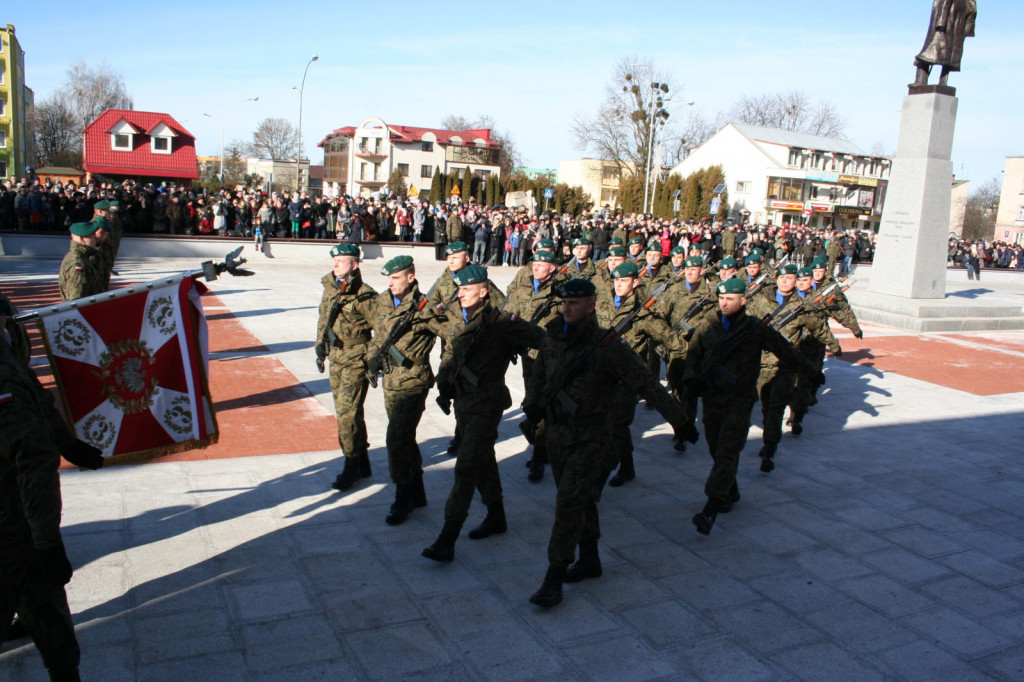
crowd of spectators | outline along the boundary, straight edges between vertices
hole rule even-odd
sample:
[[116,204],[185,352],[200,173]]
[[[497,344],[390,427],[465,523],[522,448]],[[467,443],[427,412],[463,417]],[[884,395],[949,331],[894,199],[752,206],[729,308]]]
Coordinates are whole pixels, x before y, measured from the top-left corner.
[[981,240],[950,239],[948,244],[947,257],[947,265],[951,267],[964,267],[967,271],[969,280],[980,280],[981,271],[987,268],[1024,270],[1024,245],[1001,242],[988,242]]

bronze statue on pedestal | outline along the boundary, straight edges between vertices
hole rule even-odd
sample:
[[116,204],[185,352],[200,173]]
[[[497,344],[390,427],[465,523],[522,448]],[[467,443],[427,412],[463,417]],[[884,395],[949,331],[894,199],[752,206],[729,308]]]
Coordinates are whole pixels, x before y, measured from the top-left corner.
[[932,65],[942,66],[938,87],[946,88],[948,75],[951,71],[960,71],[960,66],[965,38],[974,36],[977,7],[976,0],[934,0],[929,28],[923,48],[915,59],[917,74],[912,88],[927,86]]

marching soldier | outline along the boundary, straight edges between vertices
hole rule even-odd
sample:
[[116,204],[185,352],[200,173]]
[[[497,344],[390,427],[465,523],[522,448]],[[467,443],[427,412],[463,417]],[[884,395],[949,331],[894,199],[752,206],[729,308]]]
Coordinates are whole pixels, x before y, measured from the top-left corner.
[[597,269],[591,257],[592,243],[588,237],[580,237],[573,242],[573,258],[559,269],[560,279],[568,279],[575,278],[592,279],[597,273]]
[[102,257],[98,249],[99,239],[96,233],[101,228],[97,220],[83,223],[75,223],[70,226],[71,242],[69,251],[62,262],[59,275],[59,286],[63,302],[99,294],[106,292],[106,280]]
[[422,555],[435,561],[450,562],[454,557],[454,546],[468,514],[474,493],[477,489],[488,511],[484,521],[469,533],[470,539],[481,539],[507,530],[501,484],[494,449],[502,414],[513,403],[505,381],[505,374],[512,357],[540,346],[544,331],[510,313],[496,309],[489,300],[487,269],[478,265],[470,265],[456,273],[459,301],[446,308],[446,321],[433,324],[433,330],[447,341],[438,375],[439,404],[454,406],[456,421],[456,432],[461,442],[457,453],[454,484],[445,506],[445,522],[440,534],[432,545],[423,550]]
[[356,244],[346,242],[334,246],[330,252],[333,262],[332,271],[322,277],[323,293],[319,308],[316,349],[318,371],[324,373],[324,359],[329,360],[330,368],[329,374],[337,418],[339,443],[344,457],[344,468],[330,487],[340,491],[348,490],[360,479],[373,475],[367,450],[369,446],[364,416],[364,405],[368,386],[366,356],[371,337],[371,320],[377,292],[362,281],[360,270],[360,251]]
[[[717,291],[719,313],[713,318],[707,319],[698,327],[688,345],[683,376],[688,397],[700,397],[703,405],[702,422],[713,465],[705,484],[706,505],[692,520],[698,532],[705,535],[709,534],[718,514],[729,512],[741,496],[735,479],[740,453],[746,443],[752,409],[758,398],[757,388],[762,352],[773,354],[787,371],[802,370],[813,375],[815,371],[784,337],[767,324],[748,314],[745,283],[739,277],[719,283]],[[816,377],[821,383],[825,379],[819,372]]]
[[607,256],[602,267],[598,268],[597,273],[592,279],[599,292],[610,295],[612,291],[612,283],[614,279],[611,274],[616,268],[627,260],[627,252],[625,248],[617,245],[610,248]]
[[[428,296],[430,306],[444,308],[455,301],[458,287],[455,283],[455,274],[470,264],[470,257],[467,244],[462,241],[454,241],[445,247],[447,266],[445,270],[439,277]],[[492,282],[488,281],[490,296],[494,305],[500,306],[504,299],[504,294]]]
[[[717,310],[715,290],[703,276],[704,260],[699,256],[692,256],[684,261],[683,282],[670,288],[656,304],[656,311],[671,324],[672,330],[678,330],[684,339],[689,339],[693,332],[705,318],[714,317]],[[669,384],[677,400],[689,400],[693,403],[688,405],[687,414],[696,414],[696,397],[684,393],[682,383],[685,351],[683,346],[678,352],[670,353],[667,372]]]
[[[536,605],[550,607],[562,602],[562,584],[602,576],[602,570],[597,545],[600,534],[595,488],[606,471],[606,450],[612,436],[612,423],[608,418],[620,382],[628,391],[640,394],[655,406],[680,435],[686,424],[681,408],[646,370],[626,344],[608,336],[609,332],[598,325],[596,314],[596,290],[592,282],[574,278],[560,285],[558,294],[562,299],[562,314],[548,324],[546,338],[526,392],[523,409],[532,423],[547,422],[552,470],[557,486],[554,523],[548,547],[549,566],[541,586],[529,599]],[[579,561],[573,563],[577,545],[581,548]]]
[[377,297],[370,310],[374,336],[367,349],[366,362],[368,375],[376,386],[376,375],[383,373],[384,402],[388,418],[386,438],[390,476],[396,487],[395,500],[385,521],[390,525],[398,525],[404,522],[415,507],[422,507],[427,504],[423,481],[422,456],[417,443],[416,431],[425,408],[426,395],[434,382],[429,356],[436,337],[429,327],[434,318],[434,310],[419,289],[412,257],[402,254],[387,261],[381,272],[388,279],[388,293]]

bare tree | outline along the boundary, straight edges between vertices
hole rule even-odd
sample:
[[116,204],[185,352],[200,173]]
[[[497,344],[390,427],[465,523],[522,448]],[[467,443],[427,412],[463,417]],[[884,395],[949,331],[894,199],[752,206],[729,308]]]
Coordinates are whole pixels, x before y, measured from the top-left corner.
[[29,114],[29,123],[35,148],[37,163],[41,166],[79,167],[81,163],[81,150],[82,138],[77,117],[67,92],[61,90],[35,104]]
[[677,155],[676,150],[683,135],[673,132],[667,123],[673,111],[672,98],[676,94],[671,75],[658,68],[651,61],[643,61],[629,55],[616,63],[611,81],[606,86],[605,99],[594,115],[576,114],[572,126],[572,132],[579,150],[617,163],[624,174],[645,169],[652,136],[652,127],[665,130],[662,142],[668,141],[669,159]]
[[491,130],[491,136],[500,146],[498,162],[501,170],[502,177],[509,178],[513,175],[515,167],[522,165],[522,158],[514,140],[509,132],[497,129],[497,124],[490,115],[481,115],[474,119],[470,119],[460,115],[451,114],[442,119],[440,126],[442,129],[460,131],[486,129]]
[[83,61],[78,61],[68,68],[67,73],[68,82],[64,87],[68,94],[81,128],[85,127],[104,111],[111,108],[122,109],[133,109],[133,101],[127,90],[122,74],[115,71],[108,64],[104,63],[97,67],[90,67]]
[[298,152],[299,143],[297,129],[287,119],[270,117],[265,119],[258,124],[252,135],[251,151],[255,152],[257,156],[274,160],[295,159]]
[[781,93],[770,93],[754,96],[744,96],[733,105],[728,114],[731,121],[763,127],[775,128],[841,139],[845,139],[846,121],[833,104],[824,100],[814,105],[805,94],[798,91],[790,91]]
[[979,186],[970,196],[967,201],[964,218],[963,238],[969,240],[992,240],[994,236],[996,219],[1002,191],[1001,182],[998,177],[994,177]]
[[670,167],[674,166],[687,157],[690,150],[702,145],[728,122],[726,115],[722,112],[717,112],[713,116],[709,115],[702,109],[690,109],[685,119],[667,136],[665,143],[666,151],[666,165]]

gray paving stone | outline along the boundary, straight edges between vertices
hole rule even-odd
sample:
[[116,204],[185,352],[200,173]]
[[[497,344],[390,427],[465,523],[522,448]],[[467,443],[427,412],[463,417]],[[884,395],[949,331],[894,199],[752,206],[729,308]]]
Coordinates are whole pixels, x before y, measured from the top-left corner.
[[1007,680],[1017,680],[1024,679],[1024,645],[1018,645],[978,660],[974,662],[976,666],[988,672],[998,679]]
[[860,555],[862,561],[905,583],[913,584],[948,576],[952,573],[945,567],[921,556],[901,548],[892,548]]
[[137,682],[166,682],[170,680],[216,680],[220,682],[244,682],[249,679],[242,653],[238,651],[212,654],[193,658],[182,658],[138,667]]
[[720,570],[712,568],[668,577],[658,582],[677,596],[685,603],[703,612],[758,601],[760,596],[740,581],[723,574]]
[[800,679],[807,680],[828,680],[832,682],[868,682],[872,680],[885,681],[889,677],[875,668],[868,662],[854,657],[834,643],[822,642],[792,649],[774,654],[770,658],[782,667],[787,669]]
[[842,600],[827,606],[823,610],[803,615],[806,619],[831,635],[832,639],[851,651],[858,653],[870,654],[919,641],[919,635],[907,629],[897,622],[859,603],[847,600]]
[[955,571],[995,588],[1006,587],[1024,582],[1024,572],[1010,565],[992,559],[978,550],[973,550],[938,558],[939,562]]
[[974,530],[977,526],[958,517],[929,506],[924,506],[898,512],[900,516],[909,522],[916,523],[939,533],[965,532]]
[[416,601],[420,610],[435,623],[438,630],[454,640],[459,640],[479,633],[481,624],[493,620],[501,620],[514,615],[513,609],[504,599],[487,589],[482,589],[471,593],[445,593],[426,596]]
[[957,682],[991,682],[991,677],[938,646],[922,640],[886,651],[878,654],[878,660],[892,670],[897,679],[913,682],[933,682],[937,680],[957,680]]
[[944,606],[920,612],[899,619],[901,623],[922,633],[932,641],[969,660],[993,653],[1012,645],[1009,640],[984,627],[974,620]]
[[831,547],[824,548],[813,548],[797,553],[791,559],[801,567],[826,582],[835,583],[848,578],[864,576],[872,573],[873,569],[851,557]]
[[1024,600],[1012,596],[1009,590],[995,590],[969,578],[957,575],[946,579],[936,581],[920,587],[921,592],[929,594],[946,603],[973,616],[982,618],[1006,612],[1024,609]]
[[839,589],[855,599],[893,618],[924,610],[935,605],[932,600],[889,578],[879,575],[874,575],[844,581],[838,585]]
[[836,516],[867,530],[876,531],[881,531],[895,529],[906,525],[906,521],[886,511],[881,510],[868,504],[862,504],[857,506],[834,511]]
[[660,600],[651,603],[624,609],[618,612],[618,616],[627,622],[654,647],[658,649],[706,638],[720,633],[719,627],[711,620],[704,615],[676,600]]
[[[693,553],[674,542],[664,540],[650,543],[635,544],[623,547],[616,547],[615,552],[631,565],[634,569],[640,571],[647,576],[655,579],[709,567],[708,563]],[[607,552],[602,552],[602,560],[607,566],[606,558]]]
[[334,552],[300,557],[296,562],[309,578],[312,585],[320,589],[330,590],[342,587],[361,587],[395,582],[391,572],[381,560],[367,552],[349,551],[345,552]]
[[622,622],[613,617],[598,606],[584,593],[575,590],[565,589],[563,602],[555,609],[546,609],[530,604],[525,598],[513,605],[519,617],[531,627],[552,646],[557,647],[577,640],[606,638],[613,636],[622,636],[626,632]]
[[242,625],[239,629],[243,645],[242,649],[248,669],[254,672],[268,671],[288,666],[308,663],[332,661],[345,657],[344,650],[325,617],[321,615],[306,615],[297,617]]
[[604,566],[602,578],[582,581],[576,585],[579,589],[588,593],[604,608],[612,611],[632,605],[666,598],[670,594],[665,588],[626,564]]
[[818,579],[803,572],[798,572],[766,577],[749,581],[748,585],[759,592],[766,598],[798,614],[819,610],[844,599],[844,595],[826,585]]
[[340,680],[356,680],[365,679],[355,661],[348,659],[340,659],[340,660],[321,662],[260,673],[250,673],[246,679],[256,682],[305,682],[321,680],[326,682]]
[[235,651],[236,645],[227,613],[221,610],[199,609],[180,613],[149,618],[133,618],[133,635],[139,639],[133,650],[140,664],[145,665],[161,662],[198,657],[216,653]]
[[1012,537],[1002,533],[990,530],[982,530],[965,533],[955,533],[950,536],[951,539],[964,545],[980,549],[989,557],[1001,561],[1010,561],[1024,557],[1024,541]]
[[700,679],[709,682],[765,682],[786,679],[788,676],[759,654],[753,652],[730,635],[725,635],[706,639],[696,643],[665,650],[662,655],[673,662],[679,679]]
[[[715,544],[714,538],[708,537],[706,542],[694,545],[693,550],[702,558],[716,568],[740,580],[745,580],[766,575],[779,574],[789,571],[791,567],[787,561],[776,556],[750,541],[740,544],[721,546]],[[716,521],[715,532],[719,529]]]
[[410,675],[451,664],[452,660],[444,645],[428,625],[421,623],[408,623],[385,628],[352,632],[345,635],[346,645],[354,654],[368,678],[386,680],[404,679]]
[[970,547],[956,540],[951,536],[933,531],[915,524],[883,533],[886,539],[922,556],[932,558],[963,551]]
[[624,682],[657,679],[665,677],[673,672],[672,664],[657,652],[653,651],[639,639],[631,636],[617,638],[564,647],[563,654],[572,661],[576,668],[592,679],[601,679],[607,676],[609,671],[614,670],[616,679]]
[[225,585],[223,589],[231,606],[237,622],[243,622],[261,619],[273,619],[305,613],[311,611],[314,605],[301,582],[293,579],[251,584],[239,584]]
[[762,601],[710,613],[710,617],[725,630],[744,642],[753,649],[764,653],[768,653],[795,646],[822,641],[825,635],[809,623],[789,614],[772,602]]
[[454,643],[459,649],[460,657],[466,665],[472,667],[482,679],[501,680],[563,679],[567,670],[560,657],[543,643],[533,632],[522,626],[502,628],[499,638],[491,632],[481,632],[459,639]]

